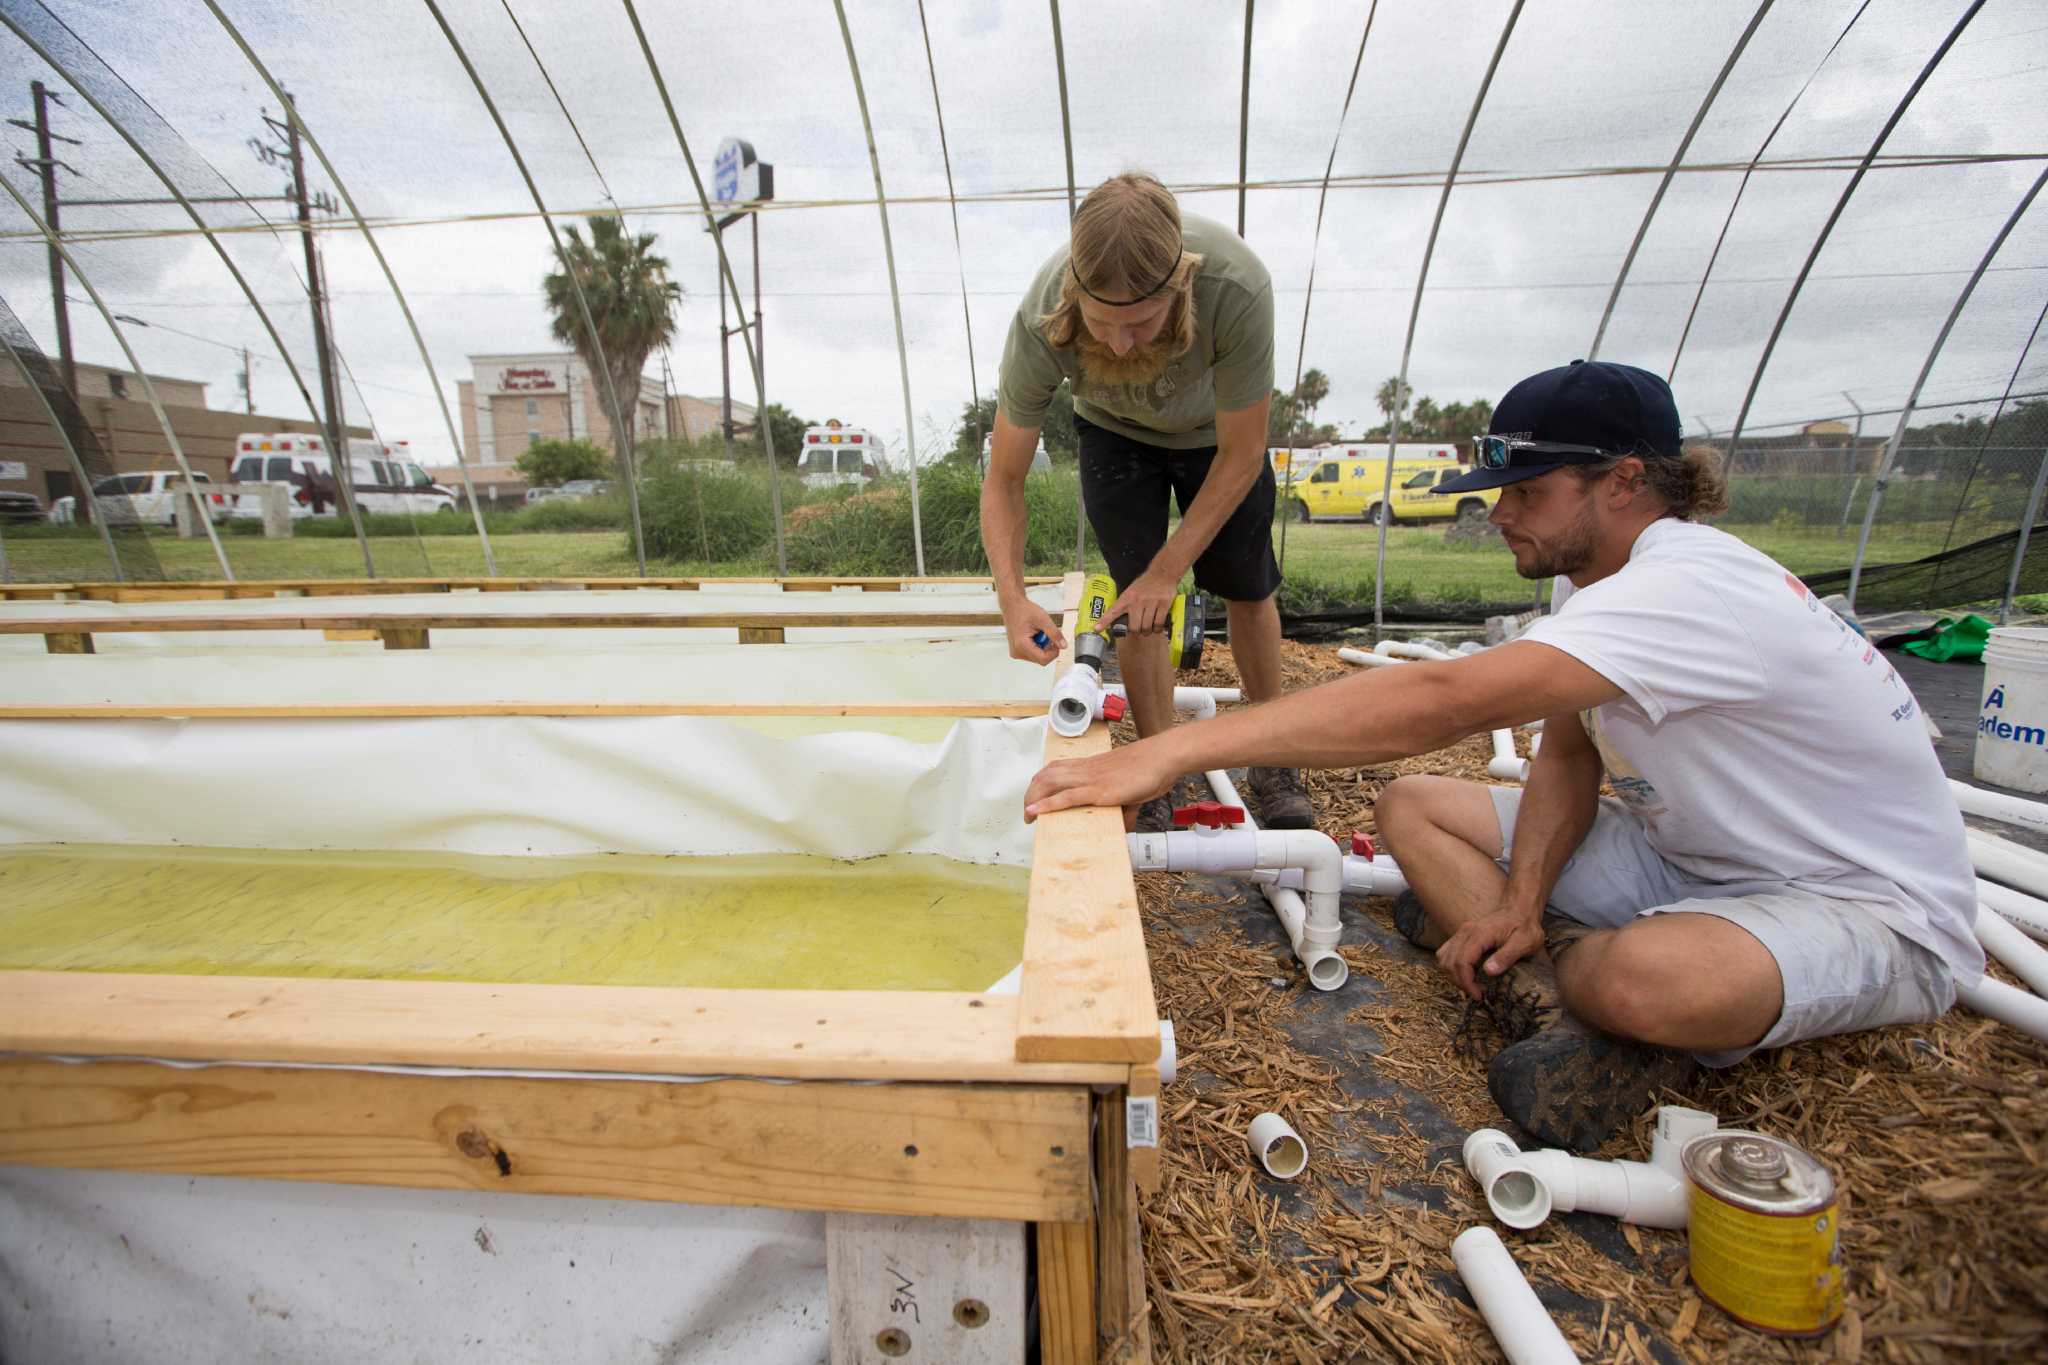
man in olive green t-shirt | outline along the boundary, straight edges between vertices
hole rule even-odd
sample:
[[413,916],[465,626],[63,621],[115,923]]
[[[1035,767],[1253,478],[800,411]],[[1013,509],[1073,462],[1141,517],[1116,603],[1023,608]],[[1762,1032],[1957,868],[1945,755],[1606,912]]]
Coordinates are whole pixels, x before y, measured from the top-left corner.
[[[1031,283],[1010,328],[1001,368],[998,409],[981,503],[982,531],[1014,658],[1049,664],[1065,646],[1057,621],[1023,593],[1024,483],[1050,401],[1062,380],[1072,382],[1084,505],[1119,593],[1111,615],[1129,622],[1117,652],[1133,718],[1142,737],[1172,725],[1172,672],[1163,629],[1180,582],[1191,568],[1198,587],[1227,601],[1231,648],[1249,701],[1280,695],[1278,569],[1270,542],[1276,485],[1265,451],[1273,374],[1273,304],[1269,274],[1248,245],[1221,224],[1181,212],[1173,196],[1151,175],[1132,171],[1106,181],[1088,194],[1073,219],[1070,242],[1048,260]],[[1295,769],[1253,768],[1248,785],[1262,825],[1307,829],[1314,813]],[[1161,822],[1163,801],[1141,816],[1141,828]],[[1167,535],[1170,497],[1182,512],[1178,529]]]

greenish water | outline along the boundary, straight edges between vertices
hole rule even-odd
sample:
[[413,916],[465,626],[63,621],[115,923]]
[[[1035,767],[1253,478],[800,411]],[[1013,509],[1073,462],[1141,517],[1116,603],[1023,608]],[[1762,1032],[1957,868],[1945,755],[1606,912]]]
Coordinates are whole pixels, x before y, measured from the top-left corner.
[[781,989],[981,990],[1021,960],[1028,869],[967,864],[931,855],[890,855],[851,863],[807,855],[488,857],[452,854],[323,852],[65,844],[12,846],[0,851],[0,969]]

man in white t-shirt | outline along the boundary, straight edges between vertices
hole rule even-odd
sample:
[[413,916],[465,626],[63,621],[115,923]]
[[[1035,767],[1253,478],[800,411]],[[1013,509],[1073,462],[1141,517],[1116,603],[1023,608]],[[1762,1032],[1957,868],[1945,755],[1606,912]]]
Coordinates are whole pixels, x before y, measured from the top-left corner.
[[1395,922],[1489,1012],[1507,1040],[1489,1067],[1489,1088],[1505,1113],[1541,1141],[1584,1151],[1702,1063],[1727,1067],[1757,1049],[1942,1014],[1984,965],[1973,931],[1975,889],[1961,821],[1913,697],[1882,656],[1769,557],[1692,519],[1725,503],[1713,452],[1682,449],[1675,402],[1662,379],[1629,365],[1577,362],[1524,379],[1501,400],[1472,469],[1435,490],[1503,489],[1492,516],[1525,578],[1562,577],[1556,605],[1519,640],[1463,659],[1377,670],[1039,773],[1026,797],[1026,818],[1068,806],[1137,803],[1165,789],[1174,774],[1254,763],[1328,767],[1378,763],[1540,718],[1544,738],[1523,789],[1412,775],[1389,785],[1375,806],[1379,830],[1413,887]]

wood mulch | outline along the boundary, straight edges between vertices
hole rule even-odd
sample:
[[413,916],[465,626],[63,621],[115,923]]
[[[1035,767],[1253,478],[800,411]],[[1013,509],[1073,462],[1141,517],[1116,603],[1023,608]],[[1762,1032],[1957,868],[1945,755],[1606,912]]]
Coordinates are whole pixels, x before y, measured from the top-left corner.
[[[1471,1361],[1503,1358],[1457,1280],[1448,1248],[1465,1226],[1494,1224],[1456,1157],[1455,1138],[1473,1127],[1505,1124],[1484,1089],[1494,1039],[1460,1034],[1462,999],[1427,958],[1389,934],[1386,901],[1366,905],[1382,933],[1347,933],[1347,1047],[1305,1050],[1289,1032],[1316,1003],[1301,974],[1218,906],[1213,884],[1149,874],[1137,880],[1160,1008],[1177,1028],[1181,1074],[1163,1093],[1163,1184],[1141,1210],[1154,1348],[1159,1359],[1194,1362]],[[1701,1077],[1671,1100],[1716,1112],[1722,1123],[1794,1139],[1839,1176],[1849,1299],[1841,1325],[1819,1341],[1787,1341],[1742,1328],[1699,1298],[1688,1282],[1684,1235],[1574,1214],[1524,1234],[1496,1227],[1576,1349],[1587,1362],[2048,1359],[2048,1047],[1960,1008],[1932,1025],[1890,1028],[1797,1046]],[[1371,826],[1370,801],[1398,773],[1429,772],[1484,779],[1485,736],[1443,752],[1378,768],[1310,774],[1324,829],[1340,837]],[[1253,1114],[1282,1112],[1306,1138],[1313,1157],[1302,1180],[1280,1183],[1255,1168],[1242,1133]],[[1333,649],[1286,644],[1283,661],[1290,689],[1348,673]],[[1646,1111],[1600,1155],[1646,1159],[1651,1115]],[[1216,648],[1196,682],[1235,686],[1227,648]]]

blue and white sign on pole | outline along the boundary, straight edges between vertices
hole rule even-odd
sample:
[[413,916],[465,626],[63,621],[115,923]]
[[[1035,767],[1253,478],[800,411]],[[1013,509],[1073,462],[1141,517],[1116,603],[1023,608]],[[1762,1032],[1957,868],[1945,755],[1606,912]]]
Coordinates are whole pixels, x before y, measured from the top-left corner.
[[719,146],[713,162],[713,198],[717,203],[738,205],[773,198],[772,168],[760,162],[751,144],[739,138],[727,138]]

